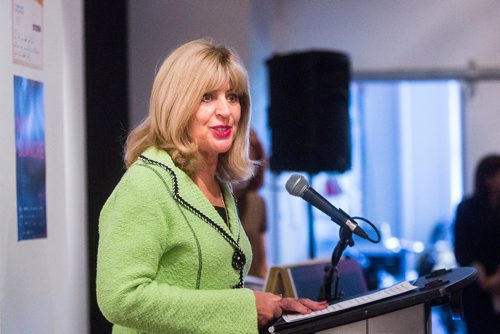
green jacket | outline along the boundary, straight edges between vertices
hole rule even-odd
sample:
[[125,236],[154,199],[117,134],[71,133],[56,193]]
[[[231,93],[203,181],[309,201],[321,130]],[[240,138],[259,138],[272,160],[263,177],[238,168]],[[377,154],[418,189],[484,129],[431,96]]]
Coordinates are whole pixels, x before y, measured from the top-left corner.
[[[251,261],[251,247],[238,218],[234,200],[229,185],[223,185],[223,194],[229,215],[230,229],[202,192],[184,172],[175,166],[167,153],[155,148],[150,148],[142,154],[151,161],[137,160],[126,172],[103,207],[100,217],[97,268],[97,300],[102,313],[114,325],[113,333],[258,333],[256,306],[253,292],[248,289],[232,289],[240,280],[240,273],[231,266],[234,248],[205,218],[213,222],[236,240],[240,233],[239,244],[247,259],[243,272],[247,274]],[[164,164],[166,169],[152,162]]]

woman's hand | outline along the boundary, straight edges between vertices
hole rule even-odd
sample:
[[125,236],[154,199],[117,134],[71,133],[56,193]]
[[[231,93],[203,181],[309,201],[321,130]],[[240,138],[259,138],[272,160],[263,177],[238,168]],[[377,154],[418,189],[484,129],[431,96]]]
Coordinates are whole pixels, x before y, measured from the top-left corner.
[[258,326],[261,327],[265,325],[272,320],[281,316],[282,310],[280,304],[282,297],[271,293],[254,291],[256,302],[256,306],[258,318]]
[[313,311],[316,311],[324,309],[328,307],[328,303],[324,301],[317,302],[307,298],[282,298],[281,296],[270,293],[254,291],[254,293],[256,300],[256,304],[258,319],[258,324],[260,328],[272,320],[281,316],[284,311],[301,313],[302,314],[307,314]]
[[497,271],[497,272],[489,276],[485,275],[487,274],[480,275],[478,280],[480,285],[484,290],[488,291],[493,294],[500,296],[500,271]]
[[280,306],[283,311],[288,311],[295,312],[303,314],[307,314],[313,311],[317,311],[322,310],[328,307],[328,303],[325,301],[316,302],[308,298],[301,298],[297,299],[293,298],[282,298],[280,302]]
[[483,266],[476,264],[474,266],[478,272],[478,283],[481,288],[495,295],[500,296],[500,269],[493,274],[488,276]]

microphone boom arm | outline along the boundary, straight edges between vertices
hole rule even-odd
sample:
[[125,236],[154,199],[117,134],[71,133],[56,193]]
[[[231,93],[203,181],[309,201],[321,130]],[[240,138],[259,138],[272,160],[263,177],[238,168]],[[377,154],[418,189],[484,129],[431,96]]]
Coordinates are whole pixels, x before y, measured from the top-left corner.
[[[331,263],[325,267],[325,273],[323,281],[323,284],[320,288],[318,299],[319,301],[325,300],[328,302],[335,300],[341,297],[341,293],[338,288],[339,286],[340,276],[339,276],[337,267],[341,257],[345,249],[349,246],[351,247],[354,246],[354,241],[352,237],[352,231],[345,227],[341,227],[339,231],[339,236],[340,238],[332,254],[331,259]],[[333,282],[335,285],[334,293],[332,297],[332,286]]]

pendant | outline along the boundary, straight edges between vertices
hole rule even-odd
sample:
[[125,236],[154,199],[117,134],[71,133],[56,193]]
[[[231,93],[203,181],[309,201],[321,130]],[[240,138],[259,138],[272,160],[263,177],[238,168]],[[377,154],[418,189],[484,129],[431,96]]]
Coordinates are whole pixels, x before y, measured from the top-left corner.
[[233,268],[237,270],[241,270],[243,269],[246,262],[246,259],[245,255],[240,249],[236,249],[233,255],[232,260],[232,264]]

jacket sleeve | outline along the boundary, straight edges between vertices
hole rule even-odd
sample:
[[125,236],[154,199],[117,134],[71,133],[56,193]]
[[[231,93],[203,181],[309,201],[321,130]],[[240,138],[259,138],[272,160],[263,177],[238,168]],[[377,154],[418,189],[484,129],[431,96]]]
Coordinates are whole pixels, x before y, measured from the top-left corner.
[[202,290],[188,289],[157,281],[155,278],[160,261],[165,249],[168,229],[165,219],[168,206],[164,204],[169,195],[158,178],[145,177],[144,167],[132,166],[125,174],[104,206],[100,217],[97,268],[97,298],[100,309],[106,318],[114,324],[148,332],[189,333],[254,333],[258,332],[255,300],[252,290],[246,289]]

